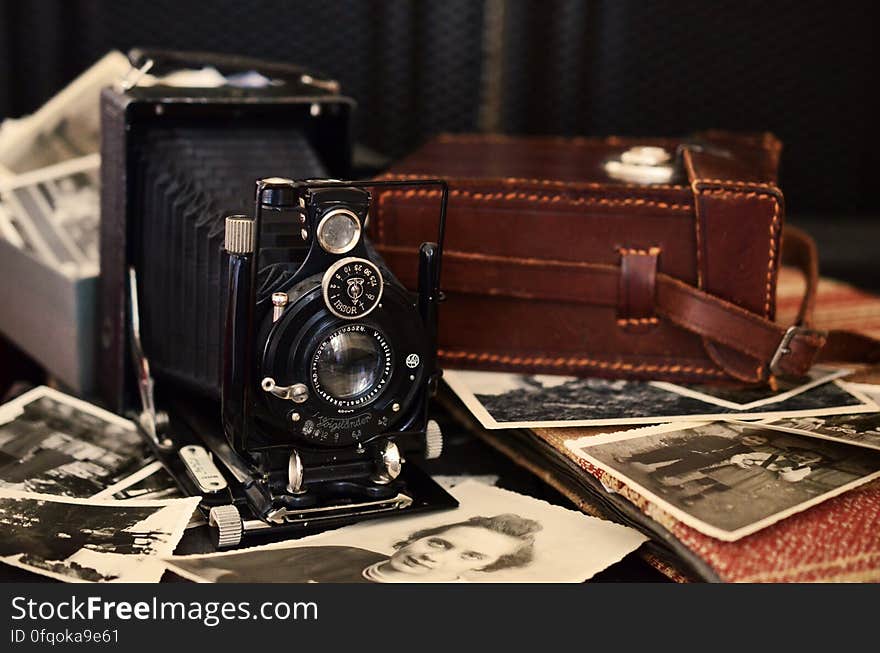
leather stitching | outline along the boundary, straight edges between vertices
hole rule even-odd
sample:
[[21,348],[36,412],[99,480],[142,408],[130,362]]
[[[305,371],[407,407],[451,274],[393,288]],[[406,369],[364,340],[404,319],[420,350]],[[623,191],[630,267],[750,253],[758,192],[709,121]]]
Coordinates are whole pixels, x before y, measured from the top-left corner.
[[684,149],[682,156],[683,162],[688,172],[689,177],[693,180],[691,184],[691,188],[694,196],[694,219],[696,254],[697,287],[703,289],[702,245],[700,224],[701,218],[701,213],[698,200],[700,192],[697,186],[697,176],[693,164],[691,151]]
[[773,275],[777,250],[778,225],[780,216],[780,208],[779,203],[774,196],[774,212],[770,228],[770,240],[769,259],[767,268],[766,285],[766,294],[764,308],[764,314],[769,320],[772,295],[772,287]]
[[593,367],[605,370],[622,370],[638,372],[642,371],[651,372],[689,373],[708,376],[723,377],[727,376],[723,371],[709,368],[682,365],[668,364],[657,365],[653,364],[643,364],[635,365],[618,361],[607,361],[598,359],[580,358],[561,358],[527,357],[493,354],[486,352],[472,352],[440,349],[437,354],[442,358],[459,360],[463,359],[482,362],[495,362],[503,364],[526,366],[536,365],[560,368],[571,367]]
[[[573,199],[561,194],[552,195],[537,193],[529,193],[512,191],[508,192],[481,192],[456,189],[449,192],[449,197],[461,197],[481,201],[510,200],[523,200],[535,203],[560,203],[570,206],[595,205],[606,206],[643,206],[675,211],[691,212],[692,208],[691,204],[682,204],[639,198],[599,198],[581,197]],[[430,190],[397,190],[384,191],[380,197],[390,196],[411,198],[416,197],[432,198],[440,196],[440,191]]]
[[778,187],[774,184],[761,182],[749,182],[725,179],[707,178],[701,178],[696,181],[702,184],[719,184],[746,187],[756,187],[774,191],[778,191]]
[[[643,184],[622,183],[586,182],[564,181],[536,178],[505,177],[496,179],[480,177],[459,177],[457,181],[490,185],[498,183],[511,185],[520,184],[531,184],[568,189],[574,191],[580,189],[610,190],[615,189],[636,189],[640,191],[659,189],[666,190],[684,191],[688,190],[690,186],[671,184],[651,184],[647,187]],[[376,178],[383,180],[410,180],[424,179],[426,175],[414,173],[387,173]]]
[[652,247],[648,249],[628,248],[619,248],[618,251],[621,255],[659,256],[661,252],[661,248],[657,247]]
[[[654,261],[655,275],[657,265],[656,260],[663,250],[655,245],[647,249],[639,248],[632,248],[622,247],[617,249],[621,257],[628,256],[635,256],[654,257]],[[655,325],[659,324],[659,319],[654,315],[649,317],[636,317],[618,318],[616,321],[617,325],[621,327]],[[622,280],[623,270],[621,261],[620,275]],[[655,291],[654,303],[656,308],[656,289]],[[622,312],[620,306],[617,311]]]

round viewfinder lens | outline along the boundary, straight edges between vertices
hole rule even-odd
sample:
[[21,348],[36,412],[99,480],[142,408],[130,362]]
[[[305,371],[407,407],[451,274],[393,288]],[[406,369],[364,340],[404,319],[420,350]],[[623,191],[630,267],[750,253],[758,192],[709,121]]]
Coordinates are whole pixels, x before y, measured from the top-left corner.
[[338,254],[349,252],[357,243],[361,232],[360,224],[356,216],[350,211],[346,209],[336,209],[326,214],[319,223],[317,234],[319,242],[323,249],[331,253]]

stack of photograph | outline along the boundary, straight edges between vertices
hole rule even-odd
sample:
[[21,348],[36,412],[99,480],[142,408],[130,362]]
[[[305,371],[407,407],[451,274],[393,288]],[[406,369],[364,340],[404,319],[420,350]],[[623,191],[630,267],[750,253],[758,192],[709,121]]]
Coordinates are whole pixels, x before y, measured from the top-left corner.
[[144,441],[132,422],[50,388],[41,385],[0,407],[0,523],[4,532],[0,542],[0,562],[38,575],[65,582],[157,582],[165,571],[164,557],[172,554],[187,528],[192,525],[198,498],[183,498],[172,478],[147,452]]
[[633,526],[651,538],[640,550],[648,562],[675,580],[750,582],[878,580],[880,516],[876,508],[880,497],[880,390],[875,371],[815,366],[807,379],[781,380],[775,388],[698,385],[469,371],[446,371],[444,378],[449,389],[443,402],[459,419],[470,423],[479,436],[546,480],[587,512]]
[[642,546],[648,537],[634,529],[494,486],[497,477],[461,476],[436,477],[460,502],[457,509],[366,522],[306,537],[224,551],[209,547],[195,554],[208,527],[198,508],[200,497],[184,498],[173,477],[149,453],[144,440],[132,422],[43,385],[0,406],[0,522],[4,534],[0,541],[0,562],[25,572],[19,579],[35,574],[62,582],[157,582],[166,577],[205,583],[291,582],[296,583],[415,583],[584,582]]

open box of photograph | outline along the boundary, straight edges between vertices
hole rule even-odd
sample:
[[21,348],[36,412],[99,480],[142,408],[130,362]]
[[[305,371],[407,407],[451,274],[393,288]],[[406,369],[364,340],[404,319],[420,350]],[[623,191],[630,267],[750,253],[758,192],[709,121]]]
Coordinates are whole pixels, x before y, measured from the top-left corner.
[[42,365],[63,384],[75,391],[87,394],[94,388],[95,331],[96,290],[98,271],[97,233],[99,221],[98,182],[99,156],[90,155],[21,175],[8,176],[0,182],[3,200],[0,209],[0,300],[5,309],[0,314],[0,331]]
[[98,236],[99,219],[100,119],[98,100],[100,89],[123,77],[130,67],[124,54],[111,51],[32,115],[4,123],[0,135],[0,304],[0,332],[47,369],[48,373],[73,391],[89,395],[94,387],[96,289],[99,267]]

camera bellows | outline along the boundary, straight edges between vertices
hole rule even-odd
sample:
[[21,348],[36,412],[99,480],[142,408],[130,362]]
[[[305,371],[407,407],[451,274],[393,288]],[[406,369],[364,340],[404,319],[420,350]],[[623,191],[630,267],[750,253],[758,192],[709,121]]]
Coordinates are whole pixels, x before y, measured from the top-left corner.
[[225,249],[232,254],[248,254],[253,252],[255,247],[255,225],[254,220],[246,216],[228,216],[225,222]]
[[[219,396],[223,329],[226,311],[227,257],[223,249],[240,253],[254,250],[254,224],[244,216],[253,211],[255,181],[280,171],[303,178],[326,177],[326,172],[313,146],[302,130],[267,125],[229,129],[209,126],[153,128],[138,141],[130,202],[138,248],[134,258],[141,289],[144,346],[157,377],[173,380],[209,396]],[[280,280],[288,266],[295,269],[305,256],[300,223],[276,210],[263,215],[259,284]]]

